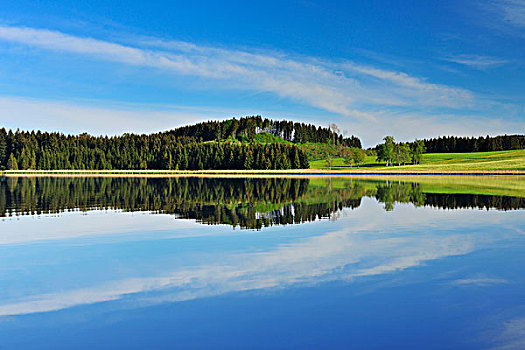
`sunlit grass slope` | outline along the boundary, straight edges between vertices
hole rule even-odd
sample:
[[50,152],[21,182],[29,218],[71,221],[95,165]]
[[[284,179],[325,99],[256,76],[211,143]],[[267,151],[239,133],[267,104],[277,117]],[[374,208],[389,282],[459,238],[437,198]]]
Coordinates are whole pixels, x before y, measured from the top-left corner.
[[[399,170],[408,171],[427,171],[431,172],[448,171],[465,171],[518,170],[525,171],[525,150],[513,150],[509,151],[486,152],[464,153],[438,153],[424,154],[421,164],[390,167],[385,167],[384,164],[376,162],[375,157],[367,156],[364,162],[360,166],[360,170],[368,171],[373,170],[382,170],[395,171]],[[343,158],[337,158],[333,160],[332,170],[357,170],[355,166],[352,168],[345,164]],[[318,160],[310,162],[311,169],[327,169],[325,160]]]

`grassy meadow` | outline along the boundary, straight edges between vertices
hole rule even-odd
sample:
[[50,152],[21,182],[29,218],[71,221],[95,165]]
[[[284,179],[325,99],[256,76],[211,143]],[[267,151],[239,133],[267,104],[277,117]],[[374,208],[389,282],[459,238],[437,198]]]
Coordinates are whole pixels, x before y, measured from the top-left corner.
[[[344,163],[344,158],[334,158],[332,162],[332,170],[340,170],[365,171],[376,170],[392,172],[401,171],[439,172],[486,171],[525,171],[525,150],[512,150],[510,151],[482,152],[468,153],[435,153],[423,154],[421,164],[387,167],[382,163],[377,162],[375,157],[371,156],[365,157],[365,161],[361,164],[359,169],[355,166],[351,167]],[[310,167],[313,169],[328,169],[325,159],[310,161]]]

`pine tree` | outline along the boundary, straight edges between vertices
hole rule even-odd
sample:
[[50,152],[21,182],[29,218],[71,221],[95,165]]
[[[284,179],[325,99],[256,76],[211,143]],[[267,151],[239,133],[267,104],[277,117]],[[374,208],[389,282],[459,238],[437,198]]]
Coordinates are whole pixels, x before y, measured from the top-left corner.
[[2,128],[1,130],[0,128],[0,169],[5,169],[7,161],[6,157],[7,155],[7,139],[6,141],[7,135],[6,130]]
[[245,157],[244,164],[244,169],[249,170],[251,170],[253,165],[253,156],[251,150],[248,150]]
[[296,147],[294,147],[293,164],[292,168],[296,169],[300,169],[301,167],[301,163],[299,153],[299,149]]
[[[30,169],[34,170],[37,169],[36,162],[36,156],[34,151],[35,150],[31,151],[31,154]],[[70,168],[70,167],[71,166],[67,167]]]
[[26,148],[24,147],[22,151],[20,163],[20,168],[24,170],[25,170],[29,169],[31,161],[30,157],[31,156],[26,153],[28,153]]
[[11,153],[9,159],[7,163],[7,169],[12,170],[18,170],[18,164],[16,158],[13,153]]

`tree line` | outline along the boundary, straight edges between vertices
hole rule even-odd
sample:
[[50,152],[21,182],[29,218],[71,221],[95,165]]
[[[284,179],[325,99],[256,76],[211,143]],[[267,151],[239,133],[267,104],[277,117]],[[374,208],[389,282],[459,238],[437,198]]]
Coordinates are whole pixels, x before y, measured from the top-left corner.
[[487,135],[486,137],[464,137],[450,136],[427,139],[423,140],[428,153],[455,153],[478,152],[499,151],[508,150],[525,149],[525,135],[503,135],[492,137]]
[[44,170],[63,169],[97,170],[106,169],[160,169],[183,170],[224,169],[296,169],[309,167],[307,154],[296,145],[280,144],[248,143],[225,141],[220,142],[216,141],[205,142],[200,138],[177,135],[167,132],[145,135],[126,134],[112,137],[84,135],[66,135],[59,133],[17,131],[6,131],[3,127],[0,131],[0,169],[40,169]]
[[493,137],[488,136],[472,137],[464,137],[450,136],[419,140],[403,143],[396,143],[393,136],[387,136],[383,139],[383,143],[379,144],[370,150],[376,153],[378,161],[385,162],[386,166],[398,164],[399,165],[408,163],[419,164],[423,153],[457,153],[478,152],[501,151],[508,150],[525,149],[525,135],[501,135]]

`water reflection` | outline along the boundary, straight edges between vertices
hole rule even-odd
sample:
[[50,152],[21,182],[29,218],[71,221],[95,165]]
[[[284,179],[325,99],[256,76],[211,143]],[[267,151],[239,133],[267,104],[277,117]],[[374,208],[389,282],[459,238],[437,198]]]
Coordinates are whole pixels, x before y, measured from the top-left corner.
[[179,218],[193,219],[200,223],[211,224],[226,224],[243,228],[258,229],[274,225],[296,224],[332,217],[344,208],[354,209],[360,206],[363,197],[373,197],[383,204],[386,211],[394,210],[396,203],[411,203],[415,206],[427,206],[446,209],[470,208],[508,210],[525,208],[525,198],[518,196],[457,193],[434,193],[435,185],[428,190],[419,182],[407,180],[376,180],[339,178],[335,179],[281,178],[203,178],[191,177],[169,178],[68,178],[59,177],[9,178],[1,177],[0,182],[0,216],[51,214],[72,210],[117,209],[128,211],[143,211],[172,214]]
[[[1,178],[0,183],[0,209],[5,218],[0,221],[0,345],[7,349],[106,348],[386,348],[421,349],[464,348],[515,347],[523,343],[524,237],[525,224],[522,210],[524,205],[519,183],[497,184],[483,180],[451,186],[449,181],[332,178],[218,179],[190,178],[143,179],[125,178]],[[234,225],[245,228],[266,228],[260,231],[240,231],[224,225],[204,226],[200,223]]]
[[[521,217],[519,212],[506,213],[498,211],[437,211],[431,208],[420,208],[416,214],[414,206],[400,206],[393,216],[388,214],[371,198],[365,198],[357,211],[345,210],[339,221],[327,224],[316,222],[306,230],[301,227],[276,227],[270,230],[267,240],[258,241],[260,235],[225,235],[225,227],[218,227],[219,236],[198,234],[203,230],[196,225],[185,228],[174,225],[179,235],[163,234],[162,230],[153,229],[155,221],[166,215],[144,215],[148,220],[133,223],[138,231],[148,233],[142,238],[118,234],[119,238],[110,241],[115,248],[106,245],[106,240],[98,233],[107,222],[100,221],[91,229],[92,238],[86,239],[72,235],[49,237],[43,246],[35,246],[35,253],[23,247],[38,241],[14,240],[0,247],[1,256],[0,279],[0,316],[17,315],[60,310],[74,306],[113,300],[124,308],[190,300],[243,291],[318,285],[322,283],[383,275],[401,271],[443,258],[465,255],[508,240],[520,238]],[[460,286],[476,283],[506,283],[502,278],[475,278],[462,276],[453,283]],[[87,220],[102,215],[109,215],[119,228],[130,218],[116,211],[106,214],[95,212],[95,216],[82,216]],[[50,284],[38,280],[40,268],[52,275],[56,266],[64,271]],[[30,232],[28,224],[35,220],[27,218],[19,222],[5,222],[8,231],[15,224]],[[32,276],[21,285],[16,283],[20,278],[16,270]],[[64,217],[48,218],[58,227],[64,224]],[[52,231],[53,227],[39,225],[35,231]],[[78,212],[72,216],[79,225]],[[68,247],[65,254],[62,247],[64,243]],[[33,295],[35,290],[41,290],[37,296]],[[42,267],[33,266],[36,260]],[[24,244],[17,247],[11,243]]]

